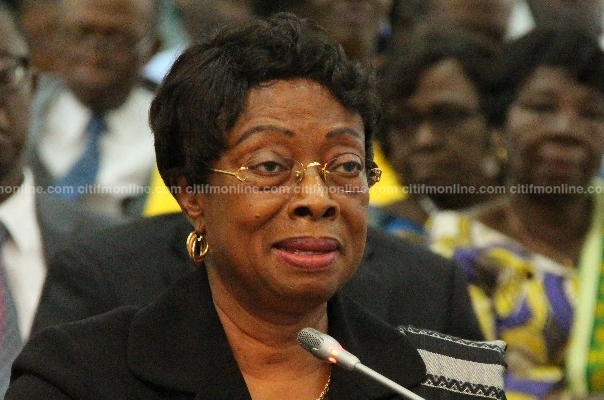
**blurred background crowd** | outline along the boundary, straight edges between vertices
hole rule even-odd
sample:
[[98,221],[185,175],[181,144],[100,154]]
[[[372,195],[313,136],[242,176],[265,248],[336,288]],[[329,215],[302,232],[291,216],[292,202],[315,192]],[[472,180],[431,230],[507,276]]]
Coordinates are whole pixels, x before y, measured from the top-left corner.
[[[376,161],[384,171],[383,180],[372,188],[370,223],[403,240],[410,240],[458,262],[466,274],[473,304],[486,339],[503,338],[508,344],[508,399],[562,399],[571,396],[604,396],[604,303],[603,268],[604,207],[599,172],[604,146],[604,0],[5,0],[15,11],[30,48],[21,57],[0,53],[0,86],[11,91],[26,74],[36,73],[31,108],[26,104],[16,111],[26,133],[17,155],[28,186],[44,188],[58,204],[44,213],[15,209],[0,212],[0,220],[10,213],[55,214],[65,205],[100,221],[88,225],[101,227],[128,219],[180,210],[156,171],[152,136],[148,124],[148,108],[155,90],[178,55],[191,43],[203,40],[219,26],[284,11],[315,20],[340,42],[349,56],[375,66],[382,90],[382,118],[377,135]],[[44,280],[45,250],[43,229],[37,228],[37,279],[12,277],[13,295],[29,316],[21,321],[21,332],[30,332]],[[7,203],[11,198],[4,191],[0,200]],[[4,186],[22,183],[4,179]]]

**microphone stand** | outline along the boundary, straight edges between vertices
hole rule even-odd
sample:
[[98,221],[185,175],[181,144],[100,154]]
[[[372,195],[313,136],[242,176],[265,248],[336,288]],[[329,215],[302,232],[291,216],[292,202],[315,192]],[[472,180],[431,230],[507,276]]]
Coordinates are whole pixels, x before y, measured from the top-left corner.
[[358,371],[380,383],[406,398],[413,400],[425,400],[425,399],[402,386],[359,362],[354,366],[354,370]]

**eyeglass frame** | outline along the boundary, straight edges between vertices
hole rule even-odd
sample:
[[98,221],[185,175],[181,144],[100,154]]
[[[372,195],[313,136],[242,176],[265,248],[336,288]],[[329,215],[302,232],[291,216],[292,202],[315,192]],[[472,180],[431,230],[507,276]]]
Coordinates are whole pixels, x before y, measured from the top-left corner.
[[[9,60],[14,62],[14,66],[10,68],[14,68],[14,73],[20,70],[23,71],[21,75],[15,78],[17,80],[10,85],[10,86],[2,84],[0,79],[0,94],[12,93],[18,89],[25,81],[31,69],[30,57],[27,55],[22,56],[6,53],[0,53],[0,60]],[[5,71],[0,70],[0,74]]]
[[[343,153],[323,164],[317,161],[311,162],[304,167],[304,163],[289,157],[281,157],[287,158],[300,165],[302,169],[296,170],[293,167],[289,173],[294,173],[293,177],[296,185],[299,185],[303,179],[307,169],[313,167],[322,167],[317,169],[324,183],[327,184],[327,174],[332,173],[327,170],[327,166],[344,154],[353,154],[355,153]],[[364,169],[367,175],[367,190],[379,182],[383,171],[379,167],[374,161],[365,159]],[[247,178],[239,176],[241,172],[250,169],[244,165],[243,165],[234,172],[219,169],[211,168],[208,170],[215,172],[231,176],[233,176],[241,182],[247,185]],[[344,193],[353,194],[363,193],[362,192],[344,191]],[[372,167],[367,169],[367,162]],[[363,158],[355,154],[360,159],[363,160]]]

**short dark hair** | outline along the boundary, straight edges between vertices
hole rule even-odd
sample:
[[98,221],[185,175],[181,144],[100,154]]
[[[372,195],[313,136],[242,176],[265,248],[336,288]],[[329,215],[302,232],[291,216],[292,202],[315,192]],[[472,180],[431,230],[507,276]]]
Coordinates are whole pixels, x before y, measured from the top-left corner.
[[201,43],[192,45],[178,58],[158,89],[150,108],[150,124],[154,133],[157,164],[160,174],[168,186],[175,187],[177,176],[184,175],[189,184],[205,184],[212,161],[216,161],[227,148],[227,136],[243,109],[245,98],[249,90],[269,81],[302,78],[313,80],[329,90],[346,109],[358,113],[364,121],[366,155],[372,159],[372,137],[379,109],[374,76],[371,69],[347,58],[341,46],[315,23],[286,13],[280,13],[265,19],[258,19],[223,28]]
[[[380,142],[381,148],[387,158],[391,156],[393,150],[388,140],[390,127],[393,122],[388,116],[390,108],[395,108],[414,93],[424,72],[441,61],[453,59],[459,62],[468,78],[472,81],[480,97],[480,108],[488,118],[490,95],[497,78],[496,69],[501,54],[499,45],[471,31],[462,28],[450,26],[433,26],[427,25],[418,28],[400,48],[394,48],[390,54],[382,73],[381,93],[385,111],[376,134],[376,139]],[[489,139],[485,138],[485,144]]]
[[530,78],[537,68],[542,66],[561,67],[580,83],[592,87],[604,95],[604,53],[595,37],[580,27],[572,25],[553,25],[535,28],[523,36],[505,45],[503,51],[505,55],[499,75],[499,79],[491,107],[492,120],[498,125],[504,125],[508,109],[515,100],[523,84]]
[[253,11],[256,15],[263,17],[267,17],[273,14],[281,12],[291,12],[292,8],[298,4],[296,3],[304,3],[308,0],[250,0],[250,4]]

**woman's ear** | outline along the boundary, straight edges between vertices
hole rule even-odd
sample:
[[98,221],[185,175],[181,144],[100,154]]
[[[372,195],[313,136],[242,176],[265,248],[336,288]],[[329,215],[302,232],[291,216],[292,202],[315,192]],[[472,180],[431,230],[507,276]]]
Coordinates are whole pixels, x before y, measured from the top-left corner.
[[177,178],[178,190],[175,196],[180,207],[194,227],[196,231],[203,232],[205,209],[205,204],[203,194],[198,193],[194,190],[194,186],[189,185],[184,175]]

